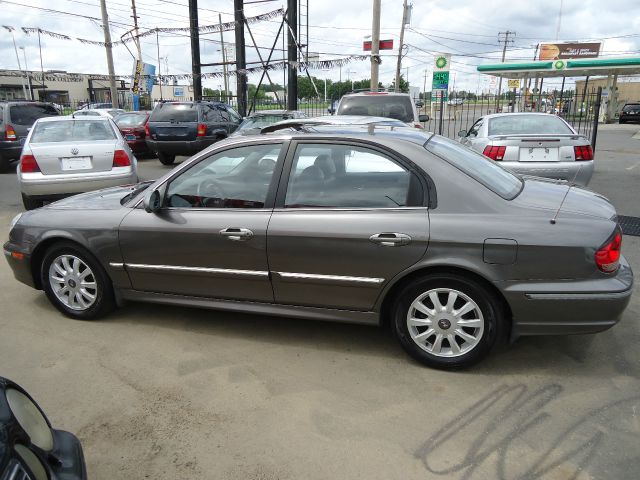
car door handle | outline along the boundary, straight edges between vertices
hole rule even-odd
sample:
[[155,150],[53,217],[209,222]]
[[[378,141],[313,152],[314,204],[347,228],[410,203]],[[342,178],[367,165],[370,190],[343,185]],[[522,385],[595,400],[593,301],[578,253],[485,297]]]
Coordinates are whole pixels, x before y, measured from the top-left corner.
[[222,236],[226,237],[230,240],[235,241],[244,241],[248,240],[253,236],[253,232],[251,230],[244,228],[238,228],[230,227],[221,230],[219,232]]
[[412,239],[409,235],[401,233],[378,233],[380,234],[375,234],[369,237],[369,240],[382,246],[386,246],[390,247],[406,245],[410,243]]

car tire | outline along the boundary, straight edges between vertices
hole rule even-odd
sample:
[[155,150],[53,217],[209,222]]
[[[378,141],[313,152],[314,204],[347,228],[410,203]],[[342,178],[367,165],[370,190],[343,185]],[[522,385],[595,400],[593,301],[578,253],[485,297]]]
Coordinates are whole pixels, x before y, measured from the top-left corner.
[[398,293],[392,308],[392,330],[405,351],[416,360],[430,367],[441,369],[459,369],[472,366],[484,358],[503,334],[504,328],[504,308],[495,295],[480,283],[458,274],[439,273],[423,277],[409,284]]
[[33,198],[28,196],[23,193],[22,196],[22,201],[25,209],[27,210],[31,210],[42,207],[44,203],[42,200],[38,200],[34,199]]
[[41,284],[50,302],[61,312],[69,317],[80,320],[94,320],[105,316],[115,308],[115,301],[113,289],[110,278],[100,264],[87,250],[71,242],[63,242],[53,245],[45,254],[40,269]]
[[175,155],[171,155],[160,152],[158,152],[157,155],[158,158],[163,165],[172,165],[175,161]]

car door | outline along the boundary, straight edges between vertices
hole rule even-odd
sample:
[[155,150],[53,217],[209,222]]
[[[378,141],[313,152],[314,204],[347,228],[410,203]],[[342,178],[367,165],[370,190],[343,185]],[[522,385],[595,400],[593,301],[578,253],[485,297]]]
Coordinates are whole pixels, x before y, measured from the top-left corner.
[[428,247],[429,223],[425,181],[410,162],[377,148],[353,142],[296,142],[290,147],[274,211],[268,230],[268,255],[276,303],[367,311],[371,310],[382,289],[395,276],[421,259]]
[[266,253],[266,231],[271,214],[276,185],[283,159],[281,152],[284,143],[265,140],[261,143],[224,148],[205,155],[178,171],[165,181],[166,189],[162,207],[158,213],[148,213],[142,208],[136,208],[125,217],[119,228],[119,236],[124,265],[135,290],[204,297],[271,302],[273,298]]

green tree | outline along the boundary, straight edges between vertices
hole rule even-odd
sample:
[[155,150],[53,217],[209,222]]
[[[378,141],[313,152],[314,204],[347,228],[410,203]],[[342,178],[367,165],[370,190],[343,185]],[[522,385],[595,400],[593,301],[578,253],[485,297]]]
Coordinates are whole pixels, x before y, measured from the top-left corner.
[[[399,80],[399,91],[404,93],[408,93],[409,91],[409,83],[405,80],[403,75],[401,73]],[[391,90],[395,90],[395,79],[391,84],[390,88]]]

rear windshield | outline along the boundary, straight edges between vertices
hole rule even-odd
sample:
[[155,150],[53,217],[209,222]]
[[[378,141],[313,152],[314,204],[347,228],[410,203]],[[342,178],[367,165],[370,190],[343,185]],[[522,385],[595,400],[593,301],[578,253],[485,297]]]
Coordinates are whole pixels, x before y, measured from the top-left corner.
[[198,113],[197,106],[193,104],[161,104],[155,108],[151,115],[150,120],[152,122],[198,122]]
[[268,126],[280,121],[294,118],[293,114],[282,114],[280,115],[263,115],[252,117],[247,118],[241,123],[239,128],[242,130],[243,129],[260,128]]
[[433,136],[425,145],[426,149],[443,159],[505,199],[510,200],[516,197],[522,189],[523,183],[519,178],[486,157],[458,143],[440,136]]
[[15,105],[10,107],[10,115],[11,123],[23,126],[31,126],[39,118],[59,115],[58,111],[53,106],[49,105],[26,104],[24,105]]
[[147,114],[123,114],[117,117],[116,122],[118,126],[127,127],[131,127],[140,126],[145,123],[147,118]]
[[106,121],[100,120],[71,120],[64,120],[38,123],[35,127],[30,140],[31,143],[45,143],[49,142],[53,143],[85,141],[112,140],[116,138],[115,134],[113,130]]
[[392,118],[400,120],[404,122],[413,122],[414,118],[412,102],[408,96],[384,95],[364,95],[345,97],[340,102],[337,115],[363,115]]
[[551,115],[507,115],[500,117],[490,118],[488,126],[488,135],[500,135],[541,134],[571,134],[573,133],[566,123],[558,117]]
[[624,112],[640,112],[640,104],[628,104],[630,105],[625,105],[623,109]]

